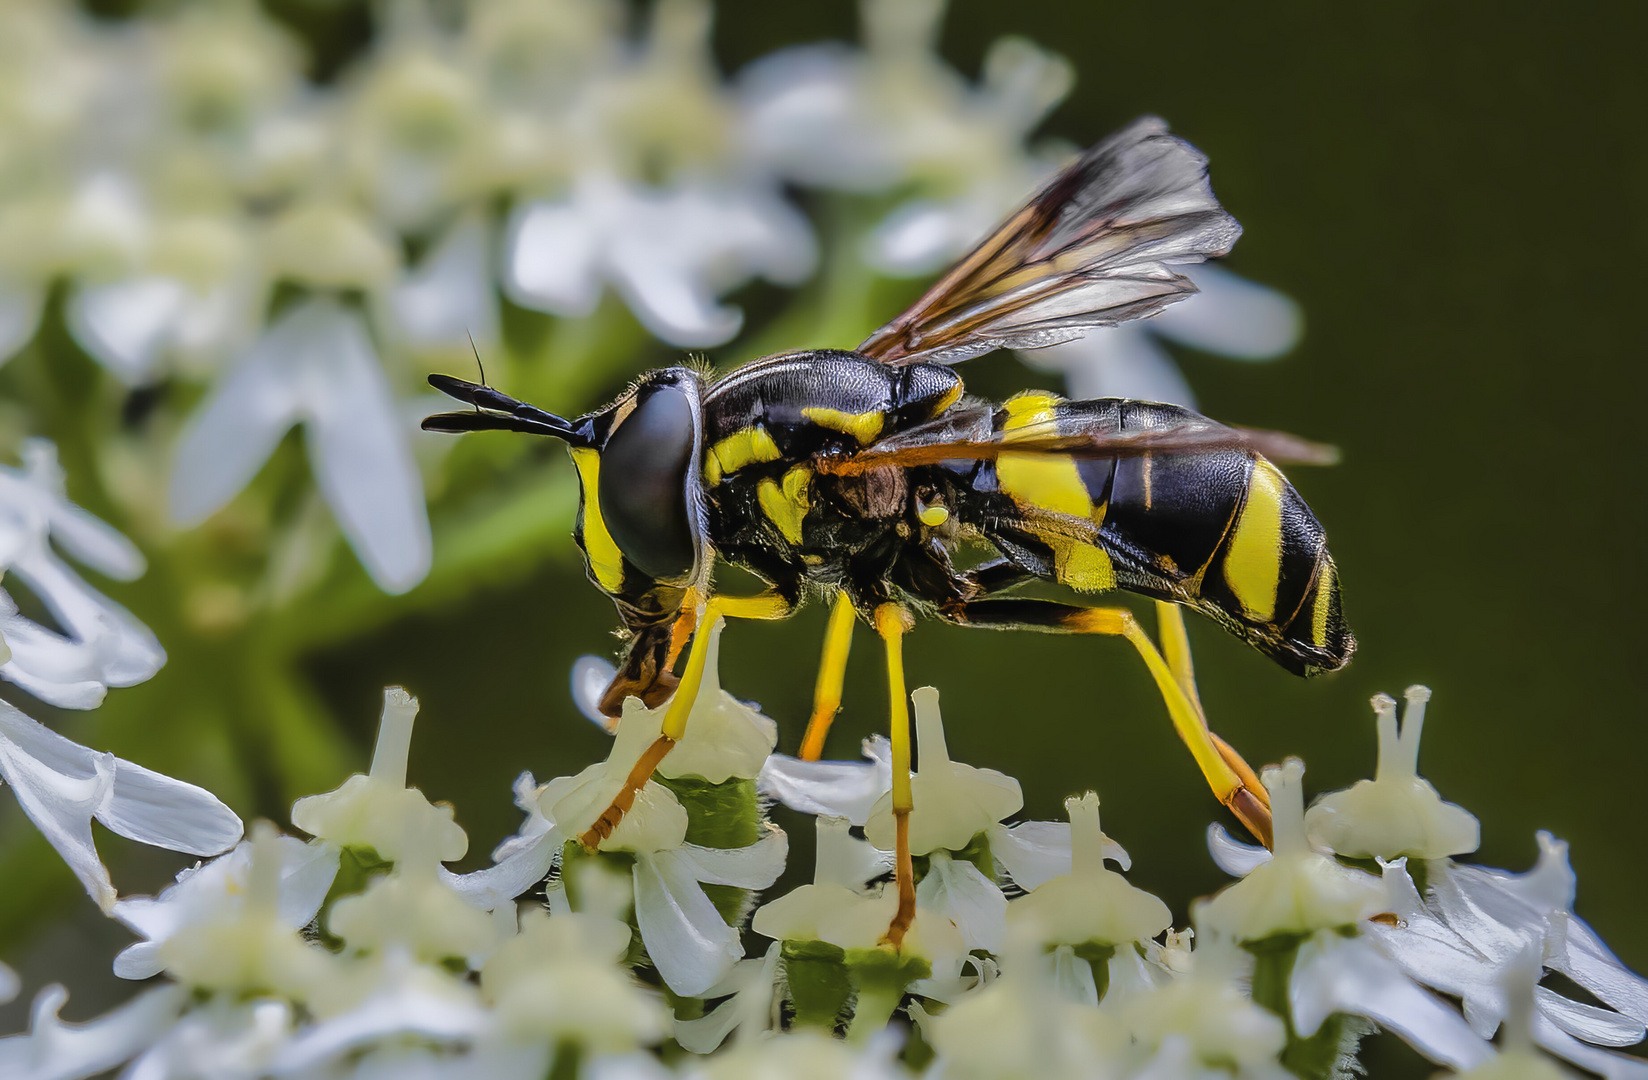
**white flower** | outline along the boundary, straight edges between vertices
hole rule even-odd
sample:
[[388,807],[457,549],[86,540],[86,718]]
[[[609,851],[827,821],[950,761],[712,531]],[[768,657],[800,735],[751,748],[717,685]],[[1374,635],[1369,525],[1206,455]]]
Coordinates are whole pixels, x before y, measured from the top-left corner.
[[360,316],[334,299],[308,298],[279,318],[227,373],[189,423],[179,443],[170,493],[171,514],[182,524],[193,525],[212,515],[246,486],[293,424],[303,423],[309,458],[321,491],[350,542],[374,580],[386,591],[398,593],[414,587],[429,570],[432,544],[420,477],[412,456],[409,426],[401,415]]
[[215,855],[233,846],[242,834],[241,820],[211,793],[118,758],[83,747],[49,730],[5,701],[0,701],[0,777],[11,787],[25,813],[68,864],[95,901],[107,912],[116,900],[116,892],[94,846],[90,824],[94,818],[119,835],[153,846],[199,855]]
[[1150,939],[1171,926],[1171,912],[1160,899],[1129,884],[1118,874],[1105,868],[1104,837],[1100,829],[1099,800],[1092,792],[1078,798],[1067,799],[1065,805],[1070,818],[1072,868],[1070,873],[1041,883],[1027,895],[1014,901],[1007,915],[1013,921],[1030,923],[1048,943],[1073,946],[1094,943],[1115,946]]
[[1302,787],[1303,763],[1291,758],[1282,766],[1265,769],[1262,780],[1272,799],[1274,857],[1255,867],[1245,878],[1221,892],[1204,906],[1201,922],[1231,936],[1237,942],[1253,942],[1278,934],[1310,933],[1316,930],[1353,925],[1385,909],[1385,890],[1374,876],[1339,865],[1331,856],[1312,850],[1305,836]]
[[1075,398],[1119,397],[1196,407],[1196,399],[1170,354],[1156,341],[1159,337],[1224,357],[1245,360],[1268,360],[1292,350],[1302,331],[1302,316],[1296,303],[1283,294],[1240,277],[1219,266],[1206,264],[1176,268],[1191,278],[1200,291],[1150,318],[1092,331],[1073,341],[1017,354],[1029,366],[1064,374],[1068,394]]
[[22,617],[8,594],[0,588],[0,631],[9,647],[10,659],[0,665],[0,674],[45,702],[63,708],[90,709],[101,703],[108,686],[128,686],[148,680],[165,663],[165,653],[152,633],[125,610],[90,587],[55,553],[58,548],[87,566],[119,581],[139,578],[146,568],[144,557],[123,535],[67,500],[54,446],[43,440],[27,440],[22,470],[0,466],[0,573],[10,573],[42,602],[65,632],[57,633]]
[[509,224],[504,279],[506,292],[518,304],[571,318],[593,314],[604,283],[610,282],[649,331],[672,345],[695,347],[718,345],[732,338],[742,325],[742,312],[717,300],[722,293],[757,275],[780,284],[795,284],[810,274],[815,258],[811,233],[803,216],[766,190],[682,182],[663,188],[643,187],[610,175],[581,176],[565,200],[533,202],[518,209]]
[[125,1004],[95,1020],[84,1024],[65,1024],[57,1015],[68,999],[68,992],[56,984],[43,988],[34,1001],[29,1033],[0,1038],[0,1075],[10,1080],[76,1080],[101,1074],[131,1059],[163,1036],[187,1002],[187,994],[178,986],[157,987],[139,994]]
[[369,774],[353,774],[335,791],[299,799],[292,808],[293,825],[319,838],[344,847],[372,848],[383,859],[398,862],[405,860],[429,865],[461,859],[469,847],[467,836],[455,822],[452,806],[432,803],[417,789],[406,787],[406,770],[413,724],[418,711],[418,700],[398,686],[384,690],[384,704]]
[[[1025,821],[1009,825],[994,825],[988,832],[991,853],[1000,867],[1015,885],[1030,892],[1052,878],[1071,873],[1074,867],[1072,822]],[[1103,859],[1117,863],[1124,871],[1131,869],[1131,860],[1126,850],[1102,832],[1100,840]]]
[[1426,863],[1429,896],[1421,897],[1402,859],[1385,865],[1384,874],[1397,924],[1370,923],[1364,929],[1405,972],[1420,983],[1462,999],[1465,1019],[1478,1036],[1490,1038],[1512,1009],[1504,972],[1528,951],[1550,969],[1561,972],[1619,1012],[1573,1001],[1544,986],[1536,989],[1531,1035],[1538,1045],[1586,1069],[1610,1077],[1648,1077],[1648,1063],[1597,1048],[1633,1046],[1648,1033],[1648,982],[1626,969],[1571,912],[1575,878],[1567,862],[1566,845],[1541,832],[1539,863],[1523,876],[1439,860]]
[[1395,700],[1381,693],[1372,700],[1377,719],[1379,756],[1375,778],[1320,798],[1306,813],[1306,829],[1313,842],[1350,858],[1410,856],[1421,859],[1436,859],[1474,852],[1480,840],[1477,820],[1463,808],[1442,801],[1433,786],[1417,774],[1417,758],[1429,689],[1415,685],[1406,691],[1407,707],[1402,728],[1398,734]]
[[[949,759],[936,690],[927,686],[913,692],[916,734],[922,768],[912,776],[913,808],[909,818],[909,840],[911,853],[919,856],[941,848],[954,851],[966,848],[973,838],[1019,810],[1024,802],[1018,781],[995,770],[979,769]],[[894,828],[890,791],[877,800],[865,827],[868,840],[885,851],[894,849]]]
[[209,1077],[213,1080],[259,1080],[267,1075],[268,1067],[278,1049],[290,1038],[294,1027],[292,1006],[284,1000],[261,998],[239,1003],[220,997],[189,1011],[136,1059],[122,1075],[122,1080],[172,1080],[183,1077]]
[[[142,980],[165,969],[161,954],[166,942],[196,925],[232,915],[247,903],[252,889],[253,844],[244,841],[227,854],[179,874],[175,883],[155,897],[131,897],[117,901],[109,913],[147,939],[127,947],[115,958],[114,973],[122,978]],[[339,866],[339,849],[325,843],[306,843],[294,837],[281,836],[274,842],[278,869],[275,904],[278,923],[290,931],[300,930],[313,920],[332,885]]]
[[474,987],[437,967],[416,962],[406,950],[395,947],[376,957],[341,968],[336,976],[317,985],[311,1002],[318,1019],[285,1043],[273,1058],[271,1072],[277,1075],[312,1076],[322,1073],[322,1066],[377,1043],[407,1039],[440,1043],[467,1043],[490,1032],[492,1023]]
[[537,909],[523,914],[520,933],[499,947],[480,970],[483,995],[496,1014],[501,1029],[512,1038],[559,1046],[571,1044],[593,1055],[619,1053],[659,1041],[668,1030],[667,1012],[657,996],[640,988],[621,966],[632,940],[629,926],[616,918],[590,913],[551,914]]
[[438,243],[386,295],[390,317],[384,321],[393,337],[419,350],[468,350],[471,339],[481,348],[498,339],[498,304],[492,281],[492,257],[490,232],[479,214],[467,214],[452,225]]
[[[149,948],[124,958],[131,975],[161,965],[175,980],[200,990],[233,994],[275,993],[300,1000],[328,985],[334,967],[331,955],[306,943],[291,924],[313,894],[315,868],[295,859],[291,865],[297,881],[285,874],[292,851],[268,822],[259,822],[253,831],[242,892],[230,868],[223,876],[214,875],[199,887],[174,894],[173,910],[129,909],[128,913],[166,933]],[[331,869],[329,862],[321,862],[319,877]],[[282,881],[292,881],[283,897]]]
[[381,954],[401,950],[421,961],[433,963],[450,958],[474,960],[485,956],[497,942],[497,930],[484,911],[444,885],[427,864],[401,863],[392,873],[374,878],[361,893],[336,899],[326,918],[327,931],[343,940],[350,951]]
[[[762,906],[755,913],[750,926],[756,933],[780,941],[822,941],[846,950],[877,948],[899,906],[896,890],[883,887],[868,892],[864,890],[866,859],[859,853],[861,842],[850,836],[844,818],[817,818],[818,844],[814,880]],[[928,959],[935,979],[949,979],[958,971],[966,946],[961,932],[951,920],[930,909],[925,909],[918,903],[916,916],[900,948],[900,954]]]

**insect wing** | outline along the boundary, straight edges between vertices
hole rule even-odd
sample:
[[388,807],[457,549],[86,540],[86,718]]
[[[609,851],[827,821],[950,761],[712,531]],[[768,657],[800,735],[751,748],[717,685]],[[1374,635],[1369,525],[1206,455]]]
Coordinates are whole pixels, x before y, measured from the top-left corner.
[[954,363],[1003,347],[1035,348],[1072,340],[1090,329],[1146,316],[1197,291],[1193,283],[1171,268],[1226,254],[1242,230],[1212,194],[1203,154],[1169,133],[1161,118],[1145,117],[1093,147],[959,262],[911,308],[870,336],[857,351],[893,365],[923,360]]
[[992,431],[992,408],[981,408],[954,414],[885,439],[849,457],[821,462],[819,470],[840,475],[858,474],[879,467],[907,467],[962,460],[994,460],[1005,454],[1056,454],[1085,459],[1134,457],[1149,454],[1204,454],[1235,449],[1255,452],[1279,464],[1329,465],[1338,462],[1337,448],[1281,432],[1231,427],[1196,417],[1168,426],[1123,432],[1099,427],[1073,427],[1068,419],[1040,422],[1004,431]]

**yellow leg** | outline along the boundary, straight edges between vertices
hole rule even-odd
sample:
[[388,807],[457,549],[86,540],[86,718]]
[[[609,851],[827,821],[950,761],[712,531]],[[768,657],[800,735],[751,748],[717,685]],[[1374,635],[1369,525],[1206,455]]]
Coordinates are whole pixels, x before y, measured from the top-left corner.
[[908,628],[906,611],[891,603],[882,605],[875,610],[875,626],[884,643],[888,673],[892,762],[892,809],[895,825],[895,876],[898,900],[897,910],[882,942],[898,949],[915,917],[915,886],[909,840],[909,816],[913,808],[913,795],[911,783],[911,746],[908,705],[902,656],[902,639]]
[[618,825],[658,766],[684,734],[689,716],[700,691],[707,659],[710,633],[720,618],[773,619],[786,617],[794,610],[786,601],[772,593],[749,597],[716,597],[709,600],[696,624],[699,632],[693,636],[685,671],[668,707],[659,736],[638,759],[612,803],[578,840],[586,850],[593,851]]
[[831,724],[840,707],[846,669],[856,617],[855,609],[846,592],[838,594],[831,612],[815,688],[813,710],[806,729],[799,756],[802,760],[815,761],[820,759]]
[[[1118,608],[1084,608],[1050,601],[1026,599],[987,599],[954,606],[945,614],[962,625],[1029,629],[1058,633],[1092,633],[1125,638],[1139,653],[1157,686],[1177,731],[1215,794],[1267,848],[1272,840],[1270,811],[1266,791],[1239,756],[1208,730],[1204,717],[1186,683],[1191,677],[1188,647],[1181,622],[1176,633],[1170,628],[1164,635],[1180,667],[1176,673],[1130,611]],[[1167,615],[1170,627],[1178,612]]]
[[1268,811],[1270,805],[1268,792],[1256,772],[1235,749],[1208,727],[1205,709],[1199,699],[1187,634],[1180,606],[1170,602],[1157,600],[1156,605],[1159,632],[1164,657],[1175,678],[1201,718],[1202,725],[1222,757],[1246,788],[1258,798]]

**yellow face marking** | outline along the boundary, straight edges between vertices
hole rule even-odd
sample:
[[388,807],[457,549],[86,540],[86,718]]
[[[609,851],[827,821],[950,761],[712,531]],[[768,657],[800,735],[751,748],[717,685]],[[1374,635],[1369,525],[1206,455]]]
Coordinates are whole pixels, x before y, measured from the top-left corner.
[[1226,582],[1248,616],[1259,621],[1270,621],[1274,616],[1282,553],[1282,506],[1286,483],[1279,471],[1266,460],[1256,460],[1249,482],[1247,497],[1228,544],[1223,566]]
[[1324,555],[1324,563],[1318,577],[1312,615],[1312,642],[1318,647],[1325,647],[1327,643],[1327,631],[1332,598],[1336,588],[1336,568],[1332,560]]
[[801,410],[804,418],[819,426],[851,436],[862,445],[867,445],[880,434],[885,420],[885,414],[876,410],[853,414],[825,407],[806,407]]
[[583,488],[582,530],[584,546],[590,569],[599,585],[609,593],[621,593],[623,581],[623,565],[621,552],[604,524],[598,497],[599,452],[590,448],[577,448],[570,451]]
[[1071,540],[1055,546],[1055,567],[1058,581],[1080,591],[1107,591],[1116,588],[1115,572],[1109,554],[1100,547]]
[[941,505],[930,505],[922,508],[918,514],[918,518],[922,524],[930,528],[936,528],[943,525],[950,516],[947,508]]
[[734,433],[716,442],[706,455],[704,473],[707,483],[712,486],[718,483],[724,475],[732,473],[748,465],[770,462],[782,456],[766,429],[758,424]]
[[804,518],[810,506],[809,486],[812,472],[807,466],[796,466],[785,473],[780,484],[770,479],[763,479],[757,487],[758,502],[762,510],[792,545],[799,545],[802,541],[802,529]]
[[[1067,455],[1042,453],[1034,454],[1002,453],[996,462],[999,487],[1016,500],[1035,507],[1088,519],[1093,511],[1092,499],[1081,479],[1075,460]],[[1045,394],[1027,394],[1010,399],[1005,405],[1009,417],[1003,429],[1005,444],[1013,441],[1013,432],[1052,421],[1058,399]]]

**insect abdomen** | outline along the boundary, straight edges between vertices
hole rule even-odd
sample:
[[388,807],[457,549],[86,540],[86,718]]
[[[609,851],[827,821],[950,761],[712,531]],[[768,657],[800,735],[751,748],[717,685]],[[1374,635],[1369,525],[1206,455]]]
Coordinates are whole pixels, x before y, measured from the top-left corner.
[[[1097,544],[1085,544],[1042,528],[1039,536],[1052,553],[1052,577],[1075,588],[1090,591],[1116,587],[1192,605],[1216,620],[1298,675],[1337,669],[1349,660],[1355,644],[1342,616],[1338,577],[1320,523],[1274,464],[1250,451],[1235,449],[1204,453],[1089,459],[1053,454],[1017,462],[1005,453],[997,465],[997,484],[1022,505],[1085,517],[1098,526]],[[1146,430],[1183,423],[1188,411],[1173,406],[1113,399],[1069,402],[1033,394],[1008,402],[998,423],[1006,430],[1029,419],[1055,418],[1061,432]]]

